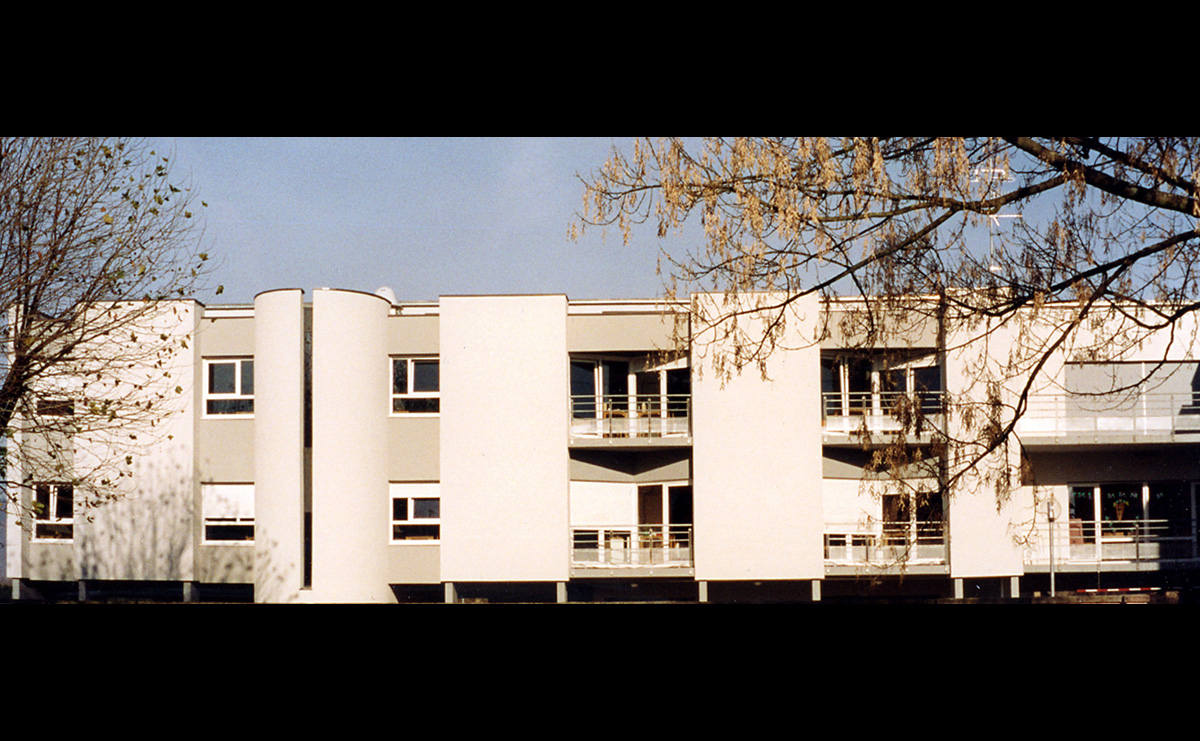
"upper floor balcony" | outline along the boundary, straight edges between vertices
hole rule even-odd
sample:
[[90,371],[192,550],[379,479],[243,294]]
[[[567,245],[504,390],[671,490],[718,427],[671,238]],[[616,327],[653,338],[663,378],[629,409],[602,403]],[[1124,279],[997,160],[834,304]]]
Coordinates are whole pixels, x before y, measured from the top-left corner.
[[646,355],[608,356],[572,356],[570,363],[570,393],[568,409],[571,445],[598,447],[691,445],[691,394],[690,373],[685,357],[667,361]]
[[945,521],[939,520],[926,520],[890,521],[872,520],[867,522],[826,523],[824,538],[825,571],[827,575],[852,575],[868,570],[879,572],[901,572],[913,574],[948,574],[948,544]]
[[572,445],[611,445],[617,443],[650,445],[655,444],[689,444],[691,439],[690,414],[691,394],[625,394],[621,395],[572,395],[570,402],[570,432]]
[[877,434],[896,434],[907,430],[917,443],[928,438],[931,431],[941,425],[945,402],[944,395],[938,391],[920,391],[916,392],[894,391],[865,392],[833,391],[822,393],[822,419],[823,437],[826,444],[850,443],[859,444],[862,433]]
[[1026,445],[1051,444],[1188,442],[1200,441],[1200,399],[1192,392],[1147,392],[1100,395],[1070,394],[1045,394],[1030,396],[1025,414],[1018,422],[1017,431]]

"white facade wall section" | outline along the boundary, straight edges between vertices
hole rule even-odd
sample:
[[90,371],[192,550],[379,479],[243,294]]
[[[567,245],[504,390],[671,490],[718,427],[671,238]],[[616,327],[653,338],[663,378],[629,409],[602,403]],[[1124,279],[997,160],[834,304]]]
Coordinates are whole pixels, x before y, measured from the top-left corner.
[[442,297],[440,317],[441,347],[441,577],[444,582],[567,581],[569,568],[568,489],[568,402],[569,394],[565,296]]
[[[818,321],[819,306],[815,299],[796,301],[785,344],[794,349],[769,356],[766,380],[753,366],[723,383],[710,368],[698,369],[711,354],[733,348],[697,345],[693,353],[693,461],[695,533],[695,575],[698,580],[762,580],[819,579],[824,576],[822,538],[823,530],[819,347],[812,336]],[[697,301],[713,301],[711,296],[697,296]]]

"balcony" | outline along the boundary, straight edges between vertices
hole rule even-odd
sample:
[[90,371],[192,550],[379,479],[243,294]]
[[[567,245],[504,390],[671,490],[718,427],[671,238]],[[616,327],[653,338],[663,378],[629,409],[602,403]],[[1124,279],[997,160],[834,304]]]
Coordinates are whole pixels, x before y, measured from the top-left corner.
[[[1053,558],[1056,571],[1155,570],[1164,567],[1194,567],[1200,559],[1194,523],[1159,519],[1140,519],[1119,521],[1071,519],[1055,524]],[[1028,571],[1048,571],[1051,560],[1051,553],[1046,538],[1033,538],[1026,547],[1024,559]]]
[[622,394],[618,395],[575,395],[570,398],[570,429],[571,443],[578,446],[651,445],[687,445],[691,443],[690,413],[691,394],[656,394],[640,395]]
[[916,437],[926,439],[932,429],[941,425],[945,401],[943,393],[927,391],[914,393],[901,391],[887,392],[833,392],[822,393],[822,422],[824,441],[828,443],[859,443],[855,436],[865,431],[871,434],[898,434],[905,426],[901,421],[916,414],[922,418],[922,432]]
[[920,521],[898,522],[871,521],[864,523],[826,523],[824,538],[826,575],[853,575],[869,570],[923,574],[948,574],[948,555],[945,523],[941,521]]
[[693,528],[690,524],[652,525],[577,527],[571,527],[571,571],[573,576],[590,577],[668,576],[691,576],[694,572],[692,540]]
[[1200,441],[1200,400],[1192,393],[1152,393],[1099,396],[1088,396],[1073,394],[1046,394],[1031,396],[1025,413],[1016,428],[1021,437],[1033,444],[1110,443]]

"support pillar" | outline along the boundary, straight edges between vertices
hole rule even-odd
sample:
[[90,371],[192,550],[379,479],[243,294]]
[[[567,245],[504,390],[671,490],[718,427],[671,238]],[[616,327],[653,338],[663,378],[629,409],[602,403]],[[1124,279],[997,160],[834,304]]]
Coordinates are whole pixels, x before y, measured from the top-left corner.
[[1009,581],[1009,592],[1008,597],[1013,599],[1020,598],[1020,585],[1019,587],[1020,577],[1016,576],[1012,576]]
[[195,591],[193,586],[193,582],[185,581],[182,585],[182,600],[186,603],[194,602]]
[[78,580],[78,593],[77,598],[79,602],[87,602],[87,591],[86,584],[85,580]]
[[708,603],[708,581],[698,581],[698,601],[701,603]]
[[820,602],[821,598],[821,580],[814,580],[811,582],[812,594],[812,602]]
[[566,582],[556,582],[556,601],[560,604],[564,604],[568,602],[567,591],[567,586]]
[[963,580],[960,578],[953,579],[954,599],[964,599],[964,589]]
[[453,582],[447,582],[444,584],[445,604],[453,604],[458,602],[457,594]]
[[21,600],[21,579],[15,578],[11,580],[12,600],[15,602]]

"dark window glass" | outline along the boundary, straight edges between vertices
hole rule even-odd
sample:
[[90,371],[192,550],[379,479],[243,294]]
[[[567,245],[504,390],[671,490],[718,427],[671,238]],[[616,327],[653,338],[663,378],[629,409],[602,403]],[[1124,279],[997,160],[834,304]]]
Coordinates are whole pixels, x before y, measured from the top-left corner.
[[418,393],[434,393],[439,391],[439,360],[418,360],[413,362],[413,392]]
[[46,484],[37,484],[35,488],[36,513],[36,519],[43,520],[48,520],[52,518],[50,491],[50,486]]
[[418,413],[438,413],[440,410],[440,399],[435,397],[398,397],[393,399],[393,412]]
[[73,488],[68,485],[59,485],[57,489],[55,517],[59,519],[67,519],[73,517]]
[[440,500],[436,498],[418,498],[413,500],[413,519],[436,519],[440,517]]
[[205,530],[205,538],[209,541],[222,541],[241,542],[254,540],[254,524],[207,524]]
[[45,416],[71,416],[73,413],[73,402],[69,400],[43,399],[38,401],[37,408],[38,414]]
[[254,411],[254,399],[209,399],[206,404],[207,414],[228,414],[251,413]]
[[408,361],[403,359],[393,359],[393,394],[408,394]]
[[393,525],[393,539],[398,540],[432,540],[440,538],[440,525],[398,525]]
[[254,392],[254,362],[251,360],[241,361],[241,387],[240,394],[247,396],[251,396]]
[[392,519],[396,521],[408,521],[408,498],[395,498],[392,500],[393,504],[393,510]]
[[210,363],[209,368],[208,389],[209,393],[224,394],[231,394],[236,392],[236,382],[235,371],[236,363],[230,362],[228,363]]

